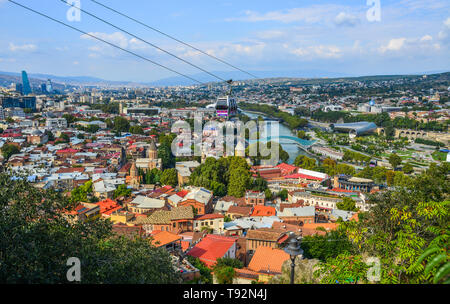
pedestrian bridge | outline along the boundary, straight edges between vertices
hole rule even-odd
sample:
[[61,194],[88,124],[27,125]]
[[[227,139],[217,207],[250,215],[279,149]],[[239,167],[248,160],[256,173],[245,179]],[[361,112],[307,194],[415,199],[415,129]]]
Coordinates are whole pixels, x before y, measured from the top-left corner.
[[[312,145],[317,141],[315,140],[309,140],[301,139],[297,137],[285,135],[280,135],[282,136],[270,136],[265,138],[261,138],[258,140],[263,141],[274,141],[281,142],[282,139],[284,144],[285,141],[283,140],[287,140],[293,143],[299,144],[305,147],[308,147]],[[250,143],[256,142],[255,141],[255,140],[251,140]]]

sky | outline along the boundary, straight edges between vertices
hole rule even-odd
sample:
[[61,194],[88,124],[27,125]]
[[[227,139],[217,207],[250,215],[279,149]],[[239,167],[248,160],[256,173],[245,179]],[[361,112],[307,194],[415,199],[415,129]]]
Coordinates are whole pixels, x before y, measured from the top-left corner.
[[[257,75],[259,71],[280,71],[288,76],[294,72],[314,70],[351,75],[403,74],[450,70],[450,0],[354,0],[336,1],[314,0],[310,1],[222,0],[166,0],[162,1],[142,0],[97,0],[136,19],[189,43],[211,54]],[[5,0],[0,0],[0,71],[54,74],[60,76],[91,76],[110,80],[148,82],[177,75],[19,7]],[[68,18],[69,6],[59,0],[14,0],[64,22],[180,72],[192,76],[200,71],[132,37],[81,12],[79,21]],[[209,71],[231,71],[231,68],[202,54],[101,7],[90,0],[79,0],[82,9],[99,16],[120,27]]]

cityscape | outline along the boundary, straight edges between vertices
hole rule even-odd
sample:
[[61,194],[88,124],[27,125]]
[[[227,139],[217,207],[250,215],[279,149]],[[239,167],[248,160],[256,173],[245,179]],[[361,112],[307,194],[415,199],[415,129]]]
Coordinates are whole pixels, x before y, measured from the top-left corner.
[[[292,284],[450,284],[449,224],[450,154],[450,58],[448,2],[431,1],[428,6],[418,1],[402,1],[415,21],[415,6],[431,19],[448,14],[436,21],[438,35],[421,39],[420,43],[437,42],[427,46],[414,42],[413,48],[426,50],[418,55],[408,54],[392,63],[373,57],[373,67],[366,72],[338,65],[348,59],[335,54],[315,59],[312,49],[305,46],[295,52],[317,61],[330,60],[328,73],[320,64],[301,70],[287,59],[280,59],[280,70],[251,54],[247,64],[228,51],[220,52],[201,43],[187,42],[152,26],[152,20],[130,17],[140,13],[112,1],[60,1],[46,2],[41,8],[29,1],[0,1],[1,14],[21,14],[60,32],[79,31],[70,39],[93,43],[83,56],[64,64],[56,57],[43,66],[37,41],[18,46],[24,39],[9,42],[10,53],[31,51],[10,61],[0,41],[0,283],[12,284],[195,284],[183,289],[184,299],[216,299],[217,293],[201,293],[195,286],[201,284],[248,286],[248,299],[270,299],[270,285]],[[335,30],[377,23],[391,31],[398,26],[388,22],[398,5],[381,0],[381,18],[378,12],[380,1],[359,1],[352,16],[348,11],[323,14],[333,16]],[[305,21],[316,32],[314,17],[321,5],[296,8],[279,6],[275,12],[258,13],[256,4],[241,5],[230,1],[242,11],[252,6],[243,16],[226,18],[225,23],[279,22],[283,25]],[[149,41],[155,32],[191,51],[225,67],[219,69],[193,57],[183,56],[168,44]],[[115,38],[99,33],[87,17],[114,27]],[[394,38],[378,53],[401,50]],[[297,38],[273,32],[286,46]],[[191,67],[185,68],[157,56],[164,54]],[[163,72],[144,76],[147,63]],[[46,8],[62,3],[62,16]],[[60,43],[61,37],[50,33],[46,42]],[[89,52],[96,52],[98,64],[90,66]],[[229,299],[244,297],[238,290],[229,290]],[[118,62],[114,73],[108,63],[103,71],[100,62]],[[122,32],[134,38],[121,44]],[[261,9],[275,9],[275,4],[263,3]],[[402,60],[422,62],[413,68]],[[329,8],[345,4],[328,1]],[[119,23],[117,16],[135,24]],[[210,21],[213,28],[219,21]]]

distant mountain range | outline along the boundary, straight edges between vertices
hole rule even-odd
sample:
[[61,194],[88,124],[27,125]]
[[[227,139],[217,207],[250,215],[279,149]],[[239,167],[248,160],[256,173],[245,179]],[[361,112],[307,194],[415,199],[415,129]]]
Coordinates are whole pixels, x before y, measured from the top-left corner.
[[[46,74],[39,74],[29,73],[28,76],[32,85],[39,85],[49,79],[56,85],[83,86],[101,86],[124,87],[142,87],[149,86],[164,87],[162,86],[192,85],[196,83],[181,76],[170,77],[151,82],[114,81],[101,79],[101,78],[86,76],[58,76]],[[356,75],[318,70],[304,70],[300,71],[247,71],[260,79],[275,78],[337,78],[358,77],[364,75]],[[232,79],[235,81],[243,81],[253,79],[251,76],[239,71],[213,71],[212,73],[223,79]],[[0,71],[0,85],[6,86],[15,82],[21,82],[21,73],[9,72]],[[197,73],[199,74],[188,75],[204,83],[215,82],[220,81],[205,73]],[[443,73],[447,71],[433,71],[429,72],[409,73],[408,75],[417,75]]]

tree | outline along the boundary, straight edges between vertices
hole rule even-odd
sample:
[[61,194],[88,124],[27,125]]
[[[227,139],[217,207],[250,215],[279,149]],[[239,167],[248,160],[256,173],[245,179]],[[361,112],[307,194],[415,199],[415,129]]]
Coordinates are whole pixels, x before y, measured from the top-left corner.
[[86,131],[90,133],[95,133],[101,128],[98,125],[94,124],[90,124],[87,128],[86,126]]
[[287,189],[282,189],[278,194],[278,198],[279,196],[282,201],[286,201],[287,197],[288,197],[288,193]]
[[351,166],[352,165],[342,164],[338,164],[336,168],[337,174],[338,174],[354,175],[355,173],[355,167]]
[[271,190],[270,189],[266,189],[265,192],[265,198],[270,201],[271,200],[273,199],[273,195]]
[[65,114],[61,117],[65,119],[66,119],[67,124],[69,125],[75,122],[76,120],[77,122],[77,118],[73,115],[69,114]]
[[363,257],[358,255],[351,255],[347,253],[339,255],[335,258],[327,260],[327,262],[318,264],[314,274],[316,278],[320,278],[320,283],[329,284],[336,284],[334,283],[343,284],[368,283],[366,274],[369,267],[365,262]]
[[301,130],[297,132],[297,137],[301,139],[309,140],[310,139],[308,135],[307,135],[305,131]]
[[386,172],[386,182],[388,186],[392,186],[394,183],[394,179],[396,172],[395,172],[391,170],[390,170]]
[[209,284],[213,283],[213,277],[212,279],[211,269],[208,268],[203,262],[198,259],[200,258],[195,258],[191,256],[187,256],[187,258],[188,262],[192,264],[195,268],[199,269],[200,273],[200,278],[196,279],[191,283],[198,283],[200,282],[205,284]]
[[158,148],[158,158],[162,158],[162,164],[163,168],[172,168],[175,164],[175,158],[173,154],[172,155],[171,145],[172,141],[175,137],[171,135],[167,136],[165,135],[161,135],[159,141],[160,139],[160,144]]
[[67,142],[66,143],[70,141],[70,137],[65,133],[61,133],[59,137],[63,142]]
[[305,236],[302,240],[301,246],[304,251],[304,257],[310,259],[318,259],[323,262],[324,262],[328,259],[337,257],[338,255],[343,253],[352,251],[352,245],[349,241],[344,233],[337,231],[331,231],[322,236],[322,235]]
[[234,268],[229,266],[225,267],[222,267],[216,270],[215,271],[214,273],[216,277],[219,284],[232,284],[233,282],[233,280],[236,274]]
[[411,163],[407,163],[403,166],[402,171],[406,174],[410,174],[414,172],[414,171],[413,167]]
[[128,120],[125,118],[120,116],[116,116],[114,119],[114,130],[118,132],[127,132],[129,129],[130,128]]
[[316,166],[316,161],[314,158],[310,158],[304,155],[300,155],[302,154],[298,155],[294,161],[294,165],[301,168],[309,170],[314,169]]
[[5,160],[8,160],[12,155],[20,153],[20,149],[15,145],[13,144],[4,144],[1,149],[2,153],[3,156]]
[[241,167],[237,167],[236,169],[232,169],[230,173],[230,178],[228,190],[228,195],[236,197],[243,197],[247,189],[249,189],[251,184],[251,176],[249,171]]
[[47,190],[34,187],[25,178],[12,180],[7,174],[0,174],[0,188],[9,190],[0,192],[0,209],[2,213],[0,220],[0,283],[36,284],[55,284],[68,283],[66,274],[69,269],[67,262],[69,257],[79,257],[81,264],[81,284],[103,284],[132,283],[136,284],[159,283],[180,283],[180,278],[173,268],[170,255],[164,250],[154,247],[145,239],[138,237],[131,239],[113,234],[110,221],[100,218],[89,222],[77,221],[65,211],[72,211],[76,204],[69,202],[63,194],[51,189]]
[[178,183],[178,174],[176,169],[174,168],[170,168],[172,169],[167,169],[162,172],[161,177],[161,183],[164,185],[170,185],[173,187],[175,187]]
[[338,202],[336,205],[337,208],[341,210],[352,211],[356,212],[356,211],[360,210],[356,207],[355,201],[352,199],[348,197],[344,197],[342,201],[343,202]]
[[46,130],[45,133],[47,135],[48,139],[48,141],[53,141],[55,140],[55,136],[54,135],[50,130]]
[[227,266],[240,269],[244,267],[244,265],[240,260],[233,258],[227,257],[223,257],[225,258],[219,258],[217,259],[215,265],[214,263],[213,269],[214,271],[219,268],[225,267]]
[[132,190],[127,188],[128,187],[124,184],[120,185],[119,185],[115,191],[113,197],[116,198],[124,196],[125,197],[129,196],[131,194]]
[[264,191],[267,189],[267,181],[264,179],[260,177],[256,177],[258,178],[254,179],[253,184],[252,190],[263,192]]
[[392,165],[393,169],[397,168],[401,163],[402,162],[401,158],[397,154],[393,153],[389,156],[389,160],[388,158],[390,164]]
[[226,187],[224,184],[216,181],[212,181],[210,187],[213,192],[215,196],[219,196],[220,197],[225,196],[227,192]]
[[129,131],[130,133],[135,134],[144,134],[144,131],[142,127],[138,125],[134,125],[136,126],[130,126]]
[[424,271],[424,275],[428,276],[433,277],[433,283],[435,284],[444,281],[444,284],[450,284],[450,258],[448,253],[448,249],[449,231],[447,226],[446,232],[438,236],[430,242],[430,244],[424,251],[417,260],[408,270],[410,273]]
[[79,186],[71,191],[70,200],[75,203],[82,202],[88,202],[89,198],[88,199],[88,195],[92,193],[92,185],[93,185],[92,181],[88,181],[82,185]]
[[[438,281],[445,280],[438,271],[444,266],[445,260],[441,257],[428,267],[436,257],[426,255],[421,259],[428,247],[447,245],[448,235],[448,219],[450,202],[446,200],[449,189],[449,181],[443,172],[447,170],[446,166],[439,166],[410,179],[410,183],[397,186],[394,190],[377,193],[369,196],[370,210],[356,221],[344,222],[340,224],[340,229],[344,231],[350,241],[354,244],[354,248],[358,253],[338,256],[334,261],[328,260],[320,272],[326,274],[328,282],[333,282],[340,273],[347,273],[347,277],[357,278],[362,271],[364,256],[377,256],[380,260],[380,283],[410,283],[432,283],[438,275]],[[349,269],[350,262],[357,267]],[[351,256],[355,260],[348,260]],[[342,276],[337,280],[342,281]],[[436,237],[440,241],[435,241]]]

